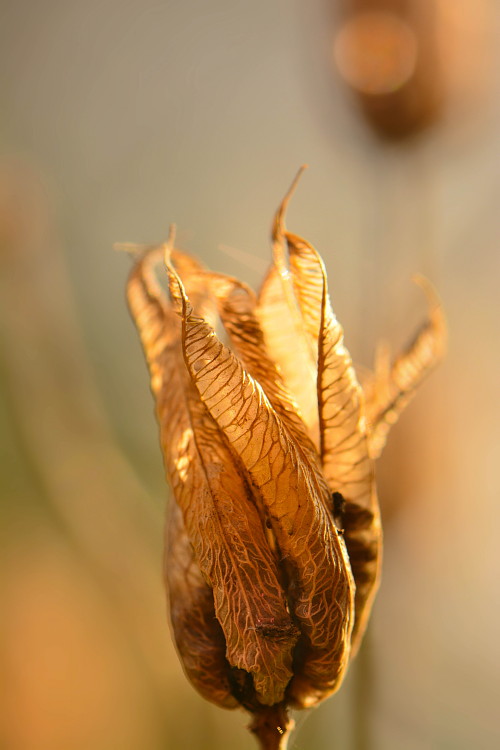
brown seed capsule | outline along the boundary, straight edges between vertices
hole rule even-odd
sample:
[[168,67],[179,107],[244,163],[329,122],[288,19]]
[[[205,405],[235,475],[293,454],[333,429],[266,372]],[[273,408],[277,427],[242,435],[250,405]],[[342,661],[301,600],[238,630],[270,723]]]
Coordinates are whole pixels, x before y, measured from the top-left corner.
[[[165,463],[174,498],[168,528],[165,568],[174,638],[188,677],[203,696],[228,709],[239,704],[254,715],[251,727],[265,748],[282,748],[290,726],[286,706],[311,707],[339,688],[353,652],[359,646],[379,580],[381,533],[372,462],[382,447],[388,429],[420,381],[442,354],[444,322],[439,304],[433,297],[431,319],[408,352],[389,369],[379,367],[367,385],[367,404],[329,300],[325,270],[319,254],[305,240],[288,232],[283,221],[289,193],[276,215],[273,234],[274,260],[258,297],[237,279],[205,271],[192,259],[169,246],[148,250],[136,263],[128,283],[128,300],[148,359]],[[170,299],[155,278],[155,268],[165,250]],[[230,340],[227,347],[214,330],[218,314]]]
[[438,121],[442,114],[445,95],[441,56],[438,41],[438,9],[434,1],[416,0],[343,0],[340,24],[333,41],[333,55],[337,69],[359,103],[367,121],[382,138],[399,140],[413,136]]

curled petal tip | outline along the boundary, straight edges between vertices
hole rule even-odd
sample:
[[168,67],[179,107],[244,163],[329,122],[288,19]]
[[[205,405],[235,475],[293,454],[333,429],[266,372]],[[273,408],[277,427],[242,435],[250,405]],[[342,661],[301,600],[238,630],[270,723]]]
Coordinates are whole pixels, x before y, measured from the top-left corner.
[[167,240],[167,244],[172,250],[173,248],[175,243],[177,228],[175,223],[171,223],[169,227],[169,232]]
[[152,245],[140,243],[124,242],[115,242],[113,245],[113,250],[117,252],[124,252],[130,255],[137,259],[151,249]]
[[163,246],[164,261],[168,271],[168,266],[171,265],[171,255],[174,248],[176,236],[176,225],[172,223],[169,228],[169,233],[166,241]]
[[299,181],[304,171],[308,168],[308,164],[303,164],[299,169],[294,178],[277,211],[274,218],[272,234],[272,238],[274,242],[279,242],[285,232],[285,215],[288,205],[288,204],[296,189]]
[[427,298],[431,311],[434,311],[438,309],[442,309],[442,303],[437,291],[433,284],[422,274],[418,273],[414,273],[411,278],[414,283],[423,291]]
[[438,292],[432,283],[427,278],[420,274],[414,274],[413,280],[423,291],[427,299],[429,310],[429,319],[436,335],[437,346],[439,350],[440,357],[444,356],[447,348],[448,330],[447,321],[442,301]]
[[171,223],[169,230],[169,234],[166,242],[158,244],[137,243],[127,242],[117,242],[113,244],[113,250],[117,252],[124,252],[129,254],[136,260],[141,260],[149,253],[153,253],[155,261],[161,257],[157,254],[162,251],[165,259],[170,259],[171,250],[174,248],[176,232],[176,225]]
[[437,335],[436,343],[439,347],[441,355],[445,354],[447,338],[447,324],[441,299],[435,287],[426,277],[418,273],[412,276],[412,280],[420,287],[426,296],[428,303],[430,321]]

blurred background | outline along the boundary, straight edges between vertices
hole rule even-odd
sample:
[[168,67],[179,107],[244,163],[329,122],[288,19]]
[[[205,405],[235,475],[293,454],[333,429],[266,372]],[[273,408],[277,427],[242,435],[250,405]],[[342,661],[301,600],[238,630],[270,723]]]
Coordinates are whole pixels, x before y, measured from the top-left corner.
[[496,748],[499,744],[498,466],[500,462],[499,345],[500,214],[500,9],[496,0],[259,0],[250,4],[239,0],[86,0],[0,0],[0,539],[0,747],[5,750],[204,750],[253,747],[244,713],[223,711],[201,700],[183,676],[168,631],[161,577],[164,507],[168,499],[145,363],[123,297],[130,259],[111,250],[116,241],[156,242],[165,239],[170,222],[177,222],[179,245],[212,266],[257,285],[270,258],[268,236],[272,215],[300,163],[310,164],[289,212],[289,227],[312,241],[326,260],[334,309],[345,327],[347,344],[359,367],[370,368],[376,342],[384,337],[397,350],[408,341],[425,314],[424,300],[409,278],[417,270],[431,278],[442,295],[451,331],[447,361],[429,378],[392,433],[378,471],[386,541],[383,581],[366,641],[341,691],[313,712],[298,715],[292,750],[448,750]]

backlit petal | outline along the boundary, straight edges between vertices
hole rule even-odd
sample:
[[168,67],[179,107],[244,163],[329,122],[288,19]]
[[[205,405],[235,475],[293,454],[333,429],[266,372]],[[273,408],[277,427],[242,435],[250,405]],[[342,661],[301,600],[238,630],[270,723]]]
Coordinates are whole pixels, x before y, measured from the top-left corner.
[[280,550],[289,582],[288,592],[293,613],[302,631],[296,675],[290,689],[294,700],[302,706],[306,700],[312,703],[339,687],[347,665],[352,620],[353,584],[344,544],[326,507],[327,499],[319,496],[321,489],[317,486],[292,437],[270,403],[261,387],[243,368],[239,360],[219,340],[209,325],[195,315],[180,283],[171,270],[171,281],[182,301],[183,336],[185,360],[200,397],[226,438],[259,495]]

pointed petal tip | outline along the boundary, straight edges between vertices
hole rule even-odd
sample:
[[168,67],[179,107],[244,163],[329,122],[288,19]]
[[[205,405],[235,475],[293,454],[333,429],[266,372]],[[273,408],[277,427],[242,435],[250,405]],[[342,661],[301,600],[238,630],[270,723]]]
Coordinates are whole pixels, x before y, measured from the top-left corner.
[[422,289],[428,300],[429,304],[432,309],[443,306],[435,286],[430,281],[429,279],[422,274],[417,272],[412,275],[411,280]]
[[440,333],[440,342],[443,353],[446,345],[447,331],[447,324],[442,302],[440,297],[435,287],[426,277],[419,273],[412,275],[412,281],[420,287],[426,296],[429,308],[429,314],[431,323]]
[[172,223],[169,228],[169,233],[166,241],[163,245],[163,250],[164,262],[167,267],[171,264],[171,255],[175,245],[176,233],[176,224]]
[[152,245],[143,243],[123,242],[115,242],[112,247],[115,252],[126,253],[130,255],[135,259],[138,259],[154,246]]
[[169,227],[169,233],[167,239],[167,244],[169,244],[169,246],[173,248],[175,241],[176,237],[177,227],[175,223],[171,223]]
[[308,168],[308,164],[303,164],[298,170],[275,215],[272,230],[272,238],[273,242],[280,242],[281,239],[286,230],[285,227],[285,215],[289,202],[297,187],[298,183],[304,172]]
[[146,255],[151,254],[151,261],[156,262],[158,258],[158,253],[163,253],[164,257],[171,252],[174,248],[176,232],[176,224],[170,224],[169,233],[166,242],[153,244],[149,243],[117,242],[113,243],[113,250],[117,252],[123,252],[131,255],[134,260],[139,262],[145,259]]

